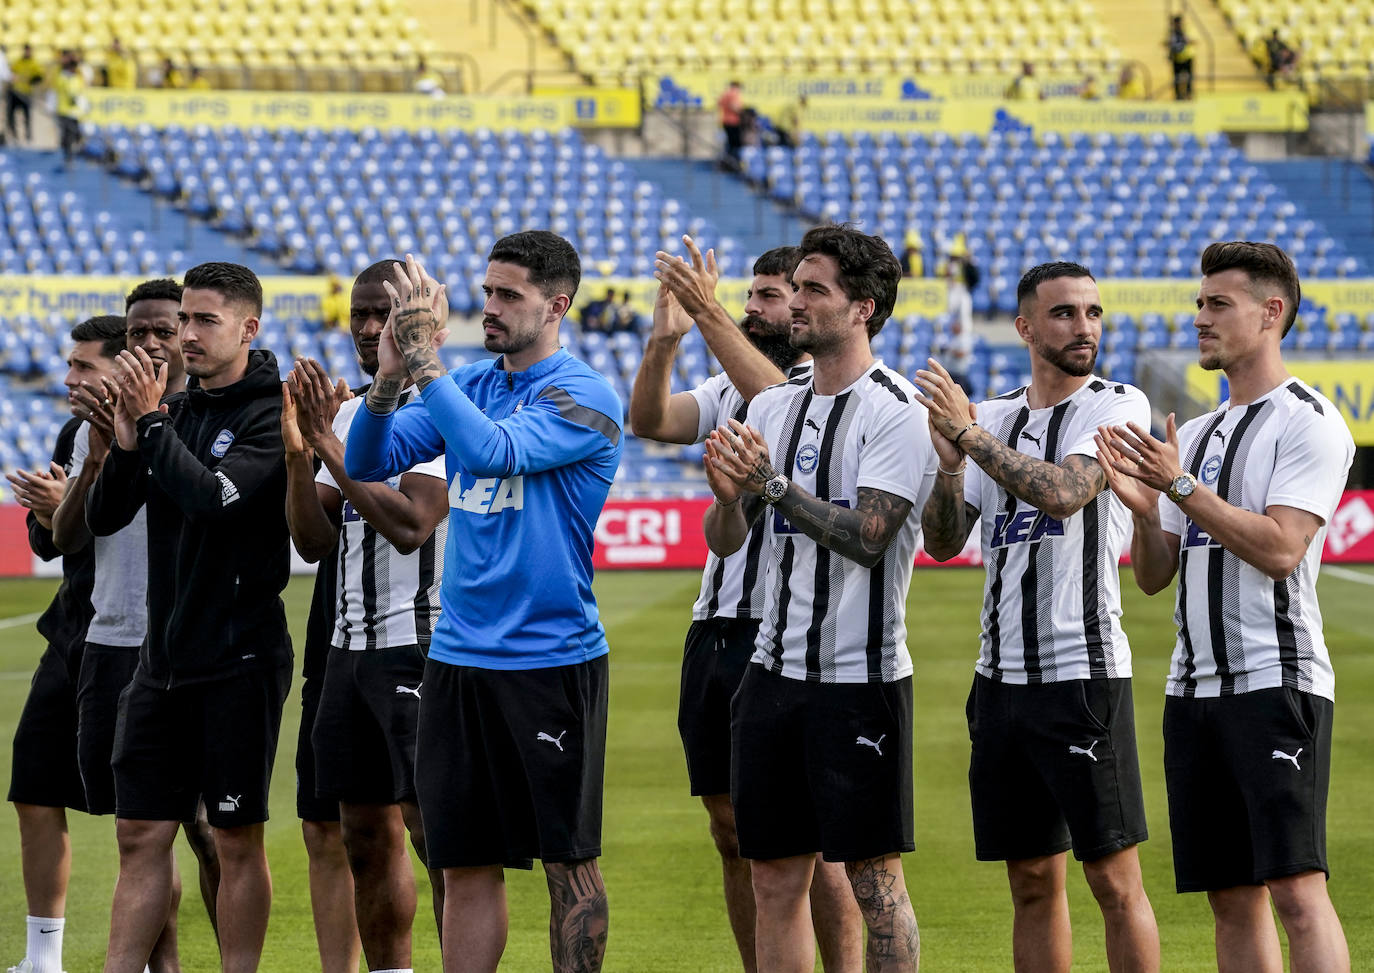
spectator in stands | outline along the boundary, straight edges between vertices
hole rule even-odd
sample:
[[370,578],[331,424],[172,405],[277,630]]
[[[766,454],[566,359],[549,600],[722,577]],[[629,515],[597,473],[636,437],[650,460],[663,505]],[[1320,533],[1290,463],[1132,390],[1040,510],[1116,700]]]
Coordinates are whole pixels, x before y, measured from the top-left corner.
[[208,78],[205,77],[198,66],[191,66],[189,76],[186,86],[187,90],[196,90],[200,91],[211,90],[212,86]]
[[1100,100],[1102,96],[1101,87],[1095,75],[1089,74],[1084,79],[1079,88],[1079,97],[1085,100]]
[[[9,85],[12,78],[12,73],[8,59],[4,50],[0,47],[0,96],[7,100],[8,96]],[[0,129],[0,146],[5,145],[5,134],[3,129]]]
[[350,295],[344,293],[341,279],[335,274],[331,274],[328,283],[328,292],[322,300],[322,322],[324,327],[344,329],[350,326],[351,302]]
[[1184,29],[1181,15],[1174,15],[1171,20],[1170,34],[1165,44],[1173,67],[1175,96],[1177,100],[1190,100],[1193,94],[1193,68],[1194,46]]
[[172,60],[168,57],[163,60],[155,86],[167,89],[186,89],[186,79],[182,71],[174,66]]
[[923,238],[918,230],[908,230],[904,239],[904,247],[900,260],[903,270],[903,277],[925,277],[923,246]]
[[137,86],[137,64],[133,57],[124,50],[119,39],[115,38],[112,42],[103,67],[103,82],[106,87],[118,89],[131,89]]
[[1275,28],[1265,42],[1265,52],[1267,64],[1267,81],[1271,88],[1276,87],[1276,80],[1280,76],[1287,80],[1291,77],[1298,58],[1297,53],[1279,37],[1279,29]]
[[605,313],[608,329],[612,332],[636,333],[640,324],[640,315],[630,303],[630,291],[621,291],[621,299],[608,308]]
[[959,232],[949,244],[943,273],[948,285],[947,311],[950,317],[949,327],[951,339],[947,352],[951,377],[969,394],[971,387],[969,380],[973,348],[972,293],[980,278],[980,272],[971,259],[965,234]]
[[422,56],[417,62],[416,75],[413,85],[413,89],[416,93],[438,98],[445,96],[443,76],[435,69],[428,67],[425,60]]
[[604,298],[600,300],[594,300],[585,305],[582,310],[581,324],[584,331],[605,333],[610,331],[616,295],[615,290],[608,288]]
[[22,51],[22,56],[11,65],[12,74],[6,108],[6,126],[11,136],[18,142],[18,131],[16,125],[16,116],[22,114],[24,122],[24,142],[32,142],[31,117],[31,105],[35,87],[41,85],[45,76],[45,72],[41,64],[34,58],[31,45],[25,44]]
[[65,51],[62,56],[58,73],[53,82],[53,88],[56,95],[56,110],[64,168],[70,164],[81,142],[80,120],[88,108],[88,100],[86,96],[86,82],[81,72],[80,55],[74,51]]
[[1023,62],[1021,74],[1014,79],[1007,89],[1006,97],[1011,100],[1041,100],[1044,96],[1040,86],[1034,75],[1034,66],[1032,62]]
[[1147,94],[1144,83],[1133,65],[1128,64],[1123,66],[1118,80],[1116,96],[1118,99],[1135,100],[1142,100],[1146,98]]
[[721,126],[726,140],[725,155],[722,161],[725,168],[735,170],[740,167],[740,156],[743,143],[743,132],[741,115],[744,106],[741,84],[733,79],[718,100]]
[[779,115],[776,127],[779,143],[784,148],[794,148],[801,143],[803,132],[803,122],[807,101],[805,95],[799,95],[796,99],[783,108]]

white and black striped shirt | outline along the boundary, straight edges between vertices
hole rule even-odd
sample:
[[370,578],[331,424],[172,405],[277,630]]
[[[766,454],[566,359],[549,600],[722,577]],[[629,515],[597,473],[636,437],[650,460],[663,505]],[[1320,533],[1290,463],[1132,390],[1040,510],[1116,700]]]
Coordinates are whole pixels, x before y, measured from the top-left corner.
[[[704,571],[699,595],[693,607],[693,619],[700,620],[721,617],[758,619],[762,617],[765,591],[761,557],[765,541],[764,525],[761,520],[752,530],[740,550],[724,559],[710,552]],[[712,430],[725,425],[730,417],[744,422],[748,405],[725,373],[721,372],[689,392],[698,404],[699,416],[696,443],[703,442]],[[787,375],[789,380],[809,375],[813,366],[809,360],[792,366]]]
[[[992,679],[1021,685],[1093,678],[1122,678],[1132,676],[1129,643],[1121,627],[1120,586],[1117,563],[1132,524],[1129,511],[1108,488],[1063,522],[1015,497],[971,462],[965,476],[964,499],[981,514],[981,546],[986,572],[978,673]],[[1124,425],[1129,421],[1148,429],[1150,420],[1149,402],[1137,388],[1092,377],[1077,391],[1052,407],[1031,410],[1026,387],[977,405],[978,422],[990,434],[1019,452],[1057,465],[1073,454],[1095,458],[1094,436],[1099,425]]]
[[906,645],[905,606],[919,534],[920,513],[933,486],[936,460],[929,436],[926,410],[916,402],[913,386],[898,373],[876,362],[852,385],[835,396],[816,395],[810,375],[765,390],[749,405],[748,422],[765,436],[774,467],[814,496],[853,509],[861,486],[880,490],[910,500],[911,511],[878,564],[868,569],[820,545],[787,522],[777,510],[766,510],[766,602],[753,660],[786,677],[824,683],[891,682],[911,675],[912,663]]
[[[367,522],[344,497],[338,559],[338,603],[332,643],[337,649],[368,650],[414,645],[427,646],[441,610],[439,592],[442,575],[442,557],[449,518],[442,519],[431,536],[414,552],[403,555]],[[332,426],[335,433],[345,444],[353,416],[364,400],[360,395],[342,404]],[[446,477],[444,456],[412,467],[405,475],[417,474],[435,477],[443,483]],[[338,484],[326,466],[321,466],[315,480],[338,491]],[[385,481],[394,490],[399,490],[401,475]]]
[[1355,450],[1351,434],[1334,406],[1316,390],[1292,377],[1249,405],[1223,405],[1216,411],[1188,422],[1178,431],[1181,464],[1231,505],[1260,514],[1273,505],[1307,510],[1324,520],[1293,574],[1278,582],[1219,545],[1165,496],[1160,496],[1161,527],[1181,538],[1175,619],[1179,632],[1167,682],[1168,695],[1212,697],[1285,686],[1334,700],[1334,675],[1324,638],[1315,585],[1329,520],[1339,503]]

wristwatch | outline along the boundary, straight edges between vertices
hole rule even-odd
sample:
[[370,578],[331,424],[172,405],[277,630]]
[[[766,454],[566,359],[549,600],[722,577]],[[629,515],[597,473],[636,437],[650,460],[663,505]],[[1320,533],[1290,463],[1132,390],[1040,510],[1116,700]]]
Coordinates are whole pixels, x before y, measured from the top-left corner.
[[785,495],[790,485],[790,481],[785,475],[777,474],[765,482],[762,493],[762,499],[769,504],[773,504],[781,500]]
[[1191,473],[1183,472],[1176,476],[1172,481],[1167,491],[1168,498],[1173,502],[1178,503],[1192,495],[1197,487],[1197,478]]

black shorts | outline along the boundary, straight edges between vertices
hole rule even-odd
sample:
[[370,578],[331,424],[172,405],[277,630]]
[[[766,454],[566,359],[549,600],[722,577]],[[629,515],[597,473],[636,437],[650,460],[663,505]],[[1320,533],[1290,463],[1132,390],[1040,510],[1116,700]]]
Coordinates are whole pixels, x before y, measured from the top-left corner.
[[553,864],[600,857],[609,662],[605,656],[580,664],[531,670],[493,670],[459,666],[430,660],[425,667],[417,747],[417,793],[424,823],[429,867],[434,868],[498,865],[531,869],[534,857]]
[[7,800],[12,802],[51,807],[63,807],[84,811],[86,803],[77,757],[77,689],[84,644],[80,643],[67,650],[50,643],[40,657],[14,736],[11,782]]
[[79,766],[89,814],[111,814],[117,811],[113,769],[111,764],[120,695],[129,684],[138,662],[139,648],[105,646],[87,642],[80,669],[77,695],[78,715],[77,745]]
[[135,677],[120,697],[113,760],[118,816],[124,819],[193,822],[198,802],[203,795],[210,825],[224,829],[268,820],[268,791],[276,751],[283,705],[289,690],[292,669],[285,666],[274,669],[251,670],[220,680],[165,689],[146,686]]
[[860,861],[914,849],[912,753],[912,689],[909,677],[891,683],[837,684],[810,683],[773,674],[757,664],[750,664],[732,704],[732,748],[731,793],[741,856],[752,859],[773,859],[820,852],[827,861]]
[[1288,688],[1274,688],[1217,698],[1166,697],[1164,713],[1164,758],[1177,892],[1208,891],[1250,885],[1311,871],[1329,872],[1326,853],[1326,805],[1329,786],[1333,703],[1325,698]]
[[977,859],[986,861],[1027,859],[1072,850],[1079,861],[1091,861],[1143,841],[1148,837],[1136,741],[1131,679],[1069,680],[1032,685],[1010,684],[975,675],[965,711],[972,743],[969,776]]
[[415,801],[415,743],[425,665],[424,651],[417,645],[358,651],[333,647],[329,656],[312,739],[315,754],[317,795],[351,803],[384,804]]
[[303,679],[301,691],[302,714],[298,732],[295,766],[296,770],[296,798],[297,816],[303,821],[326,822],[338,822],[340,818],[338,799],[322,798],[317,795],[317,775],[312,735],[324,682],[322,675],[312,677],[307,673]]
[[692,622],[686,637],[681,677],[678,726],[683,743],[692,795],[728,794],[730,787],[730,705],[754,650],[760,620],[717,617]]

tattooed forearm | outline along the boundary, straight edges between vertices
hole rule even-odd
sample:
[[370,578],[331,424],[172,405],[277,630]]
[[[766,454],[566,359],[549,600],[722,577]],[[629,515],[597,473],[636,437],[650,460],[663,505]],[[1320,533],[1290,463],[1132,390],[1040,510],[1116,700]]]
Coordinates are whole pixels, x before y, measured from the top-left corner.
[[976,436],[966,436],[963,443],[968,454],[988,475],[1016,497],[1051,516],[1062,519],[1074,514],[1096,496],[1106,485],[1105,475],[1093,457],[1073,454],[1058,466],[1016,451],[991,435],[984,433]]
[[966,542],[977,514],[963,500],[963,477],[937,476],[934,488],[922,512],[922,525],[925,550],[937,560],[944,561],[958,553]]
[[886,492],[870,488],[859,488],[857,508],[850,510],[814,496],[794,485],[777,505],[786,517],[803,533],[825,547],[865,567],[873,567],[881,560],[890,542],[906,519],[911,507],[911,501]]
[[604,885],[597,862],[592,860],[558,865],[545,863],[545,868],[551,903],[550,920],[550,942],[554,973],[596,973],[601,969],[606,946],[608,927],[608,903]]
[[919,932],[908,894],[899,872],[890,871],[884,858],[846,864],[846,871],[868,931],[866,970],[870,973],[915,973],[919,964]]
[[426,345],[422,348],[404,351],[404,354],[412,381],[418,389],[422,389],[434,380],[442,376],[446,372],[434,349]]
[[380,378],[369,388],[364,401],[368,409],[375,414],[382,415],[388,414],[396,409],[403,383],[399,379]]

